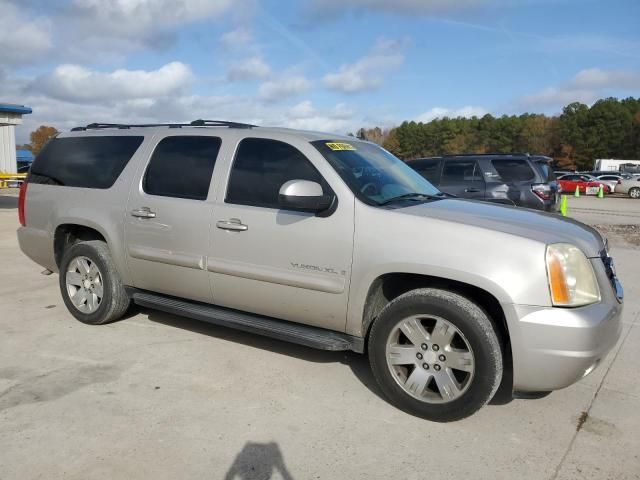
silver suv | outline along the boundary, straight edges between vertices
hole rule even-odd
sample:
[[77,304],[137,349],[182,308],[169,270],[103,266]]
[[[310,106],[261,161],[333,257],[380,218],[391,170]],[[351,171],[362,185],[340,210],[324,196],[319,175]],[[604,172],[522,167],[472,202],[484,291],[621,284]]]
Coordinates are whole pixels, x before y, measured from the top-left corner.
[[431,420],[452,421],[474,413],[493,397],[507,370],[508,387],[521,392],[545,392],[566,387],[591,372],[615,344],[621,330],[622,291],[602,237],[590,227],[552,214],[449,197],[381,147],[351,137],[203,120],[188,124],[136,125],[93,124],[56,136],[37,157],[19,198],[19,243],[24,253],[47,270],[58,272],[61,294],[70,313],[83,323],[101,324],[119,319],[133,303],[320,349],[367,352],[374,375],[388,400],[403,410]]

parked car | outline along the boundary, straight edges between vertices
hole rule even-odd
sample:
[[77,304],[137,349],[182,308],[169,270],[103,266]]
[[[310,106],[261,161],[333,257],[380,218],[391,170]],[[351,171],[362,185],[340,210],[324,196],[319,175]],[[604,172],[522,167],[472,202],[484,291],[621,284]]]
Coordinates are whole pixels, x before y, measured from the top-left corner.
[[558,210],[558,185],[554,174],[550,166],[551,158],[547,157],[522,154],[471,154],[463,155],[433,157],[411,160],[406,163],[442,191],[459,197],[525,207],[554,212]]
[[620,184],[623,179],[623,177],[619,175],[614,175],[608,174],[606,175],[601,175],[595,178],[599,181],[606,184],[608,193],[614,193],[616,186]]
[[616,188],[616,193],[626,194],[630,197],[636,199],[640,199],[640,176],[635,176],[630,179],[624,179]]
[[[508,367],[508,387],[525,392],[549,391],[569,386],[592,371],[616,343],[621,332],[622,291],[602,236],[586,224],[543,212],[448,197],[396,157],[374,144],[346,136],[201,120],[186,124],[133,126],[95,123],[57,136],[38,154],[19,196],[19,243],[23,253],[50,272],[58,272],[61,295],[69,312],[82,323],[103,324],[120,319],[132,303],[319,349],[367,352],[374,377],[391,403],[406,411],[435,421],[451,421],[471,415],[493,397]],[[531,164],[508,160],[495,173],[528,170]],[[454,161],[453,170],[467,171]]]
[[598,180],[597,178],[587,174],[570,174],[557,178],[562,192],[566,192],[573,193],[578,188],[580,193],[590,195],[597,195],[601,185],[603,189],[603,192],[608,193],[608,188],[605,182]]

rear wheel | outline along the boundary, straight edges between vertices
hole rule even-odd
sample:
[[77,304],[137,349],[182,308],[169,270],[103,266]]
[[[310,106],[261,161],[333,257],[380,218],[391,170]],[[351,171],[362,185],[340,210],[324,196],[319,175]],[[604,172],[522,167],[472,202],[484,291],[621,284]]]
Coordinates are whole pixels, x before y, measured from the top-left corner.
[[130,304],[130,300],[121,282],[107,246],[105,242],[96,240],[77,243],[68,248],[63,255],[60,267],[60,288],[66,307],[75,318],[84,323],[96,325],[115,321],[124,315]]
[[636,187],[634,187],[630,189],[628,193],[630,197],[636,199],[640,199],[640,188]]
[[386,306],[374,323],[369,339],[369,352],[371,367],[380,387],[391,403],[407,412],[430,420],[443,422],[456,420],[469,416],[479,409],[493,397],[500,383],[503,368],[501,347],[492,323],[480,307],[466,298],[453,292],[437,289],[418,289],[400,296]]

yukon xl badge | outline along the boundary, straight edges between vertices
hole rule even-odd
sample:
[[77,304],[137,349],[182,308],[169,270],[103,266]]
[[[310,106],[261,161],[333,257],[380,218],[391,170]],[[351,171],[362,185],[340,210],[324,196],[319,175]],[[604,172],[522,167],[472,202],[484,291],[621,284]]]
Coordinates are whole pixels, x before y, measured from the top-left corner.
[[330,267],[324,267],[313,265],[290,262],[290,264],[293,268],[302,270],[320,272],[343,276],[347,275],[345,270],[338,271],[334,268]]

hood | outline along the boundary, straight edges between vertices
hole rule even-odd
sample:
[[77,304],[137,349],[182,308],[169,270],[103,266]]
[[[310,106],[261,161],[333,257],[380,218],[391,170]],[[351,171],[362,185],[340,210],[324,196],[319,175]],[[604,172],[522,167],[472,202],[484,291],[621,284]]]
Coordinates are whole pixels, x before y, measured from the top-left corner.
[[569,243],[575,245],[583,251],[587,257],[599,257],[604,245],[603,238],[595,229],[578,221],[550,213],[523,208],[477,201],[458,199],[443,199],[398,209],[396,212],[405,214],[463,224],[506,233],[535,240],[546,244],[557,243]]

